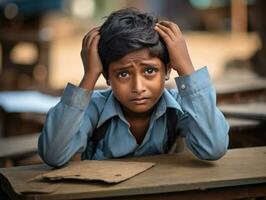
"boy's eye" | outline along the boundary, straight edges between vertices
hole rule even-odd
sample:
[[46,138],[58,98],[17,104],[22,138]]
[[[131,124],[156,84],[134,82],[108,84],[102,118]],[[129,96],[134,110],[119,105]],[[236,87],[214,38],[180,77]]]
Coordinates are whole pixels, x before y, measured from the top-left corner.
[[157,72],[158,71],[157,68],[153,67],[149,67],[147,68],[146,68],[144,73],[148,75],[151,75]]
[[116,75],[120,78],[124,78],[128,76],[130,74],[126,71],[122,71],[120,72]]

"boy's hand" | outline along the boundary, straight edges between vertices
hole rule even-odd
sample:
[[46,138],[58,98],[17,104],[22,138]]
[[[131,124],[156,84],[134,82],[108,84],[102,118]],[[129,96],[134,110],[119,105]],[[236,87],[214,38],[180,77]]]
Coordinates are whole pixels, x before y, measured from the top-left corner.
[[80,87],[91,90],[93,89],[96,82],[103,71],[103,67],[98,53],[98,44],[100,37],[99,31],[100,27],[95,27],[86,34],[83,39],[82,43],[81,58],[83,63],[84,71],[84,75],[82,80],[80,84]]
[[168,51],[170,60],[170,64],[173,69],[177,71],[177,72],[180,76],[193,74],[192,73],[194,72],[194,68],[189,55],[185,41],[181,32],[179,28],[175,23],[168,21],[162,21],[158,23],[157,23],[155,27],[155,29],[163,39],[165,41]]

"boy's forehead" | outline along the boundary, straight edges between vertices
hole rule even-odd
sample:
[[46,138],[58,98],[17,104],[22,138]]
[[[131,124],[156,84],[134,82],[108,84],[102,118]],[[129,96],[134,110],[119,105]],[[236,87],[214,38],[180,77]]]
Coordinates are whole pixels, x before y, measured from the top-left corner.
[[156,60],[156,57],[152,57],[150,54],[149,50],[147,49],[140,49],[142,50],[138,50],[127,54],[123,57],[116,61],[115,63],[120,64],[127,64],[133,62],[156,62],[157,59],[160,60],[157,58]]

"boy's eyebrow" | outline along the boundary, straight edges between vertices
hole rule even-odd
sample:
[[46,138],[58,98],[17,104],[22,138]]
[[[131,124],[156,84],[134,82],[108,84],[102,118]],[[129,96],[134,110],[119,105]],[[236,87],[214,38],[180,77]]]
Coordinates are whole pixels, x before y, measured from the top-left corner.
[[152,65],[157,65],[155,66],[159,65],[159,63],[155,61],[145,60],[141,62],[141,64]]
[[[131,63],[125,64],[124,65],[122,61],[120,65],[119,63],[119,66],[118,66],[114,69],[115,71],[120,70],[122,70],[130,68],[132,66]],[[140,64],[141,65],[153,65],[157,66],[160,64],[154,61],[150,61],[144,60],[145,61],[141,61]]]
[[121,66],[116,67],[111,71],[118,71],[125,70],[131,68],[131,66],[125,66],[121,65]]

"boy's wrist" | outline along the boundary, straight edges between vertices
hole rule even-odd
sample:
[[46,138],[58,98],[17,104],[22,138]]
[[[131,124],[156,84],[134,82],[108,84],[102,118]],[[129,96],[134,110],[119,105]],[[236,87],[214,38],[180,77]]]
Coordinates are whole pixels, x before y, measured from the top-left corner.
[[96,79],[94,78],[98,79],[102,72],[97,70],[98,71],[94,70],[86,70],[83,76],[83,78],[89,78],[89,79],[93,78]]
[[87,90],[93,90],[98,79],[100,75],[91,73],[85,73],[79,85],[79,87],[80,87]]
[[194,65],[193,67],[192,63],[184,63],[186,64],[182,64],[178,66],[176,65],[177,66],[172,66],[173,69],[177,72],[179,76],[183,76],[190,75],[194,72],[195,72]]

